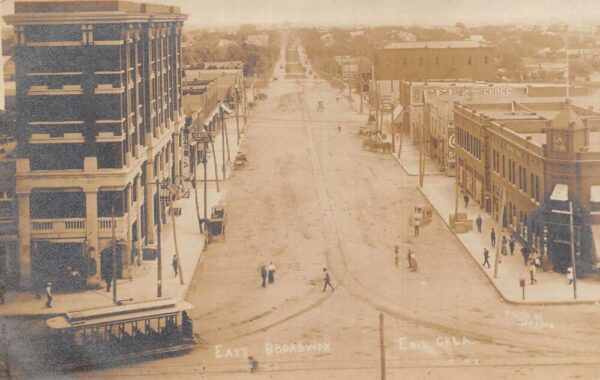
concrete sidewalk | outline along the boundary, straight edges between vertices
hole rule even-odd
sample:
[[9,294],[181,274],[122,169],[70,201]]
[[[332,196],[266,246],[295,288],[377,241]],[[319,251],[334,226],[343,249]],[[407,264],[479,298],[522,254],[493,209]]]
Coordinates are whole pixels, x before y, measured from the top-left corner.
[[[162,297],[183,299],[186,293],[204,249],[205,235],[200,233],[197,219],[194,190],[189,181],[184,181],[184,187],[190,190],[190,197],[177,200],[173,206],[181,208],[181,215],[175,217],[178,247],[185,284],[180,284],[180,278],[174,276],[172,261],[175,251],[173,225],[170,216],[162,229]],[[45,295],[38,299],[30,292],[10,292],[5,295],[6,303],[0,306],[0,317],[47,317],[64,313],[68,310],[108,305],[112,304],[112,292],[107,292],[103,289],[91,290],[69,293],[54,293],[53,308],[45,308]],[[132,279],[119,280],[117,286],[117,299],[136,302],[157,298],[157,260],[152,261],[142,261],[141,265],[132,264],[133,272]],[[217,191],[216,184],[209,175],[207,199],[208,215],[213,206],[225,200],[224,183],[220,187],[220,191]],[[235,117],[227,119],[230,151],[233,161],[239,149],[236,140]],[[201,218],[203,216],[203,184],[199,181],[198,194]],[[222,160],[221,151],[215,146],[220,181],[222,176],[221,168]],[[208,169],[214,168],[213,157],[209,156]],[[232,173],[232,167],[228,164],[226,173],[228,179]],[[203,171],[200,164],[196,170]],[[240,117],[240,126],[244,120]]]
[[[496,249],[491,246],[490,235],[491,228],[495,229],[497,237],[496,244],[500,244],[504,234],[510,240],[510,234],[504,230],[472,200],[466,209],[461,195],[459,201],[459,212],[466,212],[469,219],[474,221],[480,214],[483,221],[482,233],[478,233],[474,222],[474,231],[455,235],[496,289],[503,299],[511,303],[526,304],[555,304],[578,303],[593,303],[600,302],[600,282],[593,279],[577,279],[577,300],[574,299],[572,285],[569,285],[565,275],[551,271],[545,272],[539,269],[535,276],[538,282],[534,285],[530,284],[529,266],[525,266],[523,257],[520,252],[522,246],[517,242],[513,255],[500,256],[501,262],[498,268],[498,277],[493,279]],[[442,175],[427,176],[424,181],[424,187],[419,189],[440,215],[444,222],[449,226],[449,215],[454,213],[455,207],[455,178],[446,176]],[[418,173],[418,149],[403,149],[402,157],[399,161],[396,154],[392,154],[407,174]],[[489,250],[491,268],[482,267],[484,247]],[[522,290],[519,285],[519,278],[526,278],[525,300],[522,299]],[[427,159],[427,169],[432,165],[431,160]],[[426,174],[435,174],[435,168],[431,173],[428,169]]]

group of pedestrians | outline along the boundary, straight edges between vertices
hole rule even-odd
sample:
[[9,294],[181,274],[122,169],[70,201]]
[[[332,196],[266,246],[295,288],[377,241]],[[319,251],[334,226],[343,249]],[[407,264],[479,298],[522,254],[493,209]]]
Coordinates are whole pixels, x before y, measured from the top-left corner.
[[262,282],[261,287],[265,288],[267,280],[269,284],[274,284],[275,280],[275,273],[276,269],[272,261],[268,267],[264,264],[261,267],[261,274]]
[[[268,284],[274,284],[275,280],[275,273],[276,269],[272,261],[268,267],[263,264],[260,271],[262,280],[261,287],[265,288],[268,280]],[[328,286],[329,286],[332,291],[335,290],[331,282],[331,278],[326,268],[323,268],[323,292],[325,292]]]

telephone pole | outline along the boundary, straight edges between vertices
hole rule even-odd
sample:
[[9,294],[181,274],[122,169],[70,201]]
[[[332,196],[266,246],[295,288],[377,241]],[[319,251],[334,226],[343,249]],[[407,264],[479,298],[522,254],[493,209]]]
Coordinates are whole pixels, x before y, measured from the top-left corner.
[[157,298],[162,298],[162,257],[161,234],[161,226],[162,222],[161,213],[160,180],[157,178],[155,183],[156,185],[157,198],[159,201],[157,205],[156,204],[158,214],[157,235]]
[[[504,211],[507,194],[506,193],[507,191],[505,187],[501,193],[500,206],[499,214],[500,220],[500,227],[497,233],[497,236],[502,235],[503,231],[504,217]],[[501,236],[500,239],[497,239],[496,246],[495,258],[494,273],[494,278],[497,278],[498,274],[500,259],[500,248],[502,244]]]
[[179,273],[180,283],[182,286],[184,283],[184,277],[181,266],[181,262],[178,249],[175,215],[173,207],[173,199],[175,192],[170,185],[168,190],[169,192],[169,211],[173,225],[173,234],[175,249],[175,254]]
[[569,225],[570,231],[571,263],[573,279],[573,289],[574,299],[577,299],[576,274],[576,258],[575,249],[574,232],[573,209],[572,201],[569,201]]
[[117,270],[116,235],[115,223],[114,212],[114,204],[111,209],[111,219],[112,241],[112,293],[113,303],[118,304],[117,297]]

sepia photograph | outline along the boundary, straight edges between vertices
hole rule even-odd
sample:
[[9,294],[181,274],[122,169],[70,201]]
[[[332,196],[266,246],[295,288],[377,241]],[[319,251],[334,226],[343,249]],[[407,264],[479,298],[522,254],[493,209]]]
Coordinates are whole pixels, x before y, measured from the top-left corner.
[[174,379],[243,380],[521,380],[600,380],[600,2],[589,0],[0,0],[0,363],[0,380]]

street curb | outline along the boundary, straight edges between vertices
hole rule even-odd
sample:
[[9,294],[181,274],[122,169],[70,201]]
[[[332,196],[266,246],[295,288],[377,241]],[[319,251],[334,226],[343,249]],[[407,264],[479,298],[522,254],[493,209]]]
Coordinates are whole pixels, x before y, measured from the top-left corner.
[[[390,154],[395,160],[399,165],[405,173],[407,175],[413,177],[417,177],[420,175],[416,174],[411,174],[406,170],[404,166],[400,160],[396,155],[394,152],[390,153]],[[442,173],[431,173],[429,174],[425,174],[425,177],[440,176],[446,176],[446,174]]]
[[[485,277],[491,284],[500,297],[501,300],[509,304],[519,306],[553,306],[577,304],[592,305],[599,304],[600,300],[575,300],[553,301],[531,301],[515,300],[507,298],[497,286],[473,255],[469,253],[467,254],[475,263],[477,267]],[[448,221],[443,217],[439,211],[433,204],[429,198],[422,189],[421,187],[417,186],[418,190],[429,204],[434,209],[436,213],[442,220],[455,238],[468,253],[470,251],[450,226]]]

